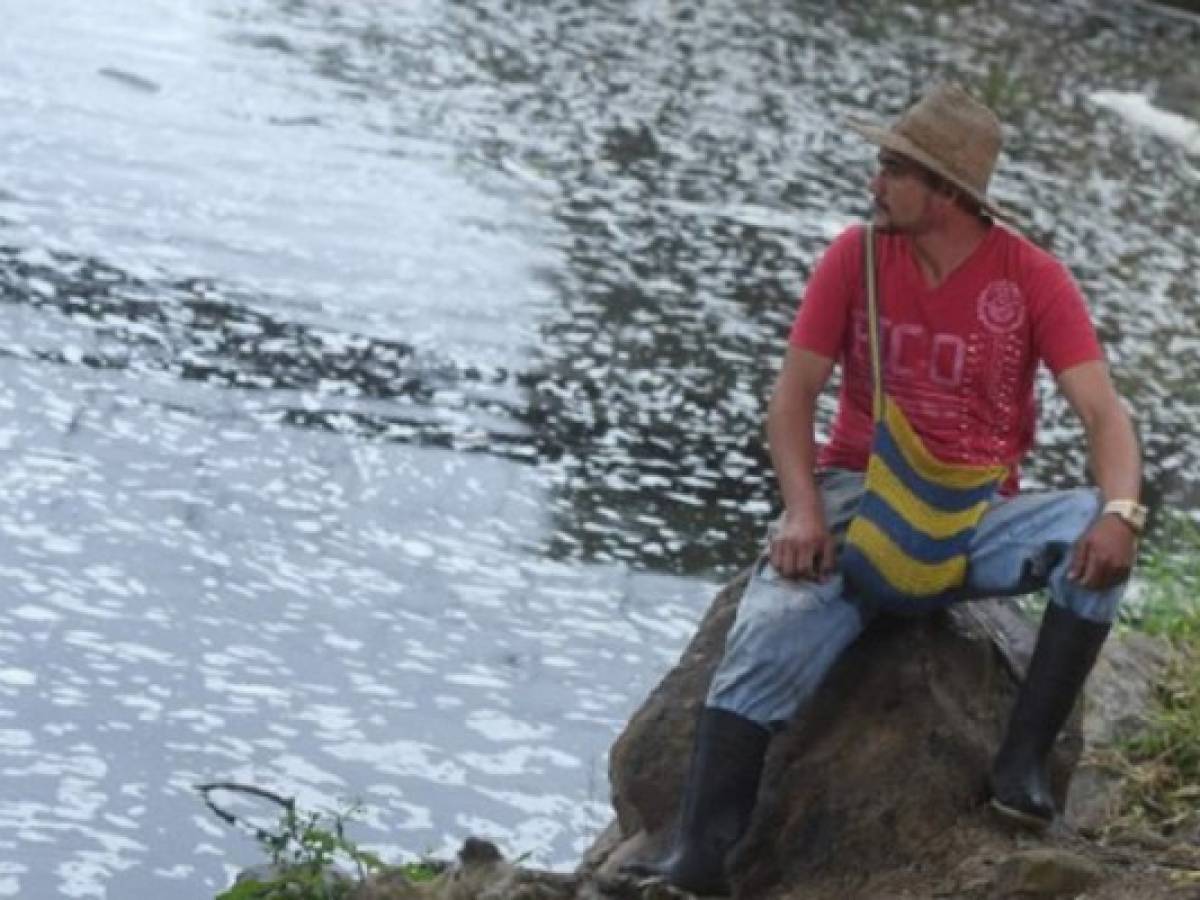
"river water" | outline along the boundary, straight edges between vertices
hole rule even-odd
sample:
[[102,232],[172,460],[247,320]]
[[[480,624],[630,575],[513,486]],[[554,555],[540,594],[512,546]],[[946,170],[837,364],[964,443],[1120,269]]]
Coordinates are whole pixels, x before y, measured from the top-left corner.
[[[349,834],[392,860],[452,851],[473,832],[540,866],[569,867],[608,819],[606,750],[630,713],[676,657],[719,582],[749,562],[775,502],[760,440],[763,408],[797,296],[815,253],[843,226],[862,214],[873,153],[838,124],[847,115],[897,112],[934,76],[950,74],[989,94],[1008,124],[1009,149],[995,188],[1031,235],[1066,258],[1087,293],[1144,437],[1151,501],[1194,515],[1200,506],[1198,243],[1198,28],[1131,4],[733,2],[483,2],[283,0],[43,0],[4,4],[0,51],[0,897],[211,898],[258,849],[205,810],[193,785],[219,778],[259,784],[320,810],[363,801]],[[1083,476],[1078,428],[1044,383],[1041,446],[1026,483],[1065,484]]]

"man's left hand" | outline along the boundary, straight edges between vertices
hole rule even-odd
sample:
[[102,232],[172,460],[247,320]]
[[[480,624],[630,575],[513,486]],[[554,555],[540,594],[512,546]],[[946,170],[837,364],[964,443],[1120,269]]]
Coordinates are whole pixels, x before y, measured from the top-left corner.
[[1084,587],[1095,590],[1103,590],[1125,581],[1131,573],[1137,553],[1137,536],[1129,526],[1116,515],[1102,515],[1076,543],[1068,576]]

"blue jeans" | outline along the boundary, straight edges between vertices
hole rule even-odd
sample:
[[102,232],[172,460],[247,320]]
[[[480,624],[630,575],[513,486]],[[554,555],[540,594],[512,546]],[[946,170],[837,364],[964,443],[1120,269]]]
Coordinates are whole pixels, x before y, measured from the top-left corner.
[[[712,681],[706,702],[769,727],[790,719],[812,695],[844,649],[859,636],[874,614],[845,593],[840,574],[821,582],[780,577],[764,556],[756,565],[727,638],[725,652]],[[1050,600],[1093,622],[1113,622],[1125,584],[1098,591],[1083,588],[1067,578],[1072,547],[1099,514],[1100,500],[1095,489],[1079,489],[1033,493],[995,501],[982,519],[970,547],[966,599],[1020,595],[1047,587]],[[863,473],[832,469],[818,475],[829,528],[841,540],[863,492]]]

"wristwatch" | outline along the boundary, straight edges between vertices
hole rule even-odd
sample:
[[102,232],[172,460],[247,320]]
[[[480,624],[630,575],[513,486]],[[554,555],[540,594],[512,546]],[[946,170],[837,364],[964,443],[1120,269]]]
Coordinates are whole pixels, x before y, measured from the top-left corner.
[[1114,514],[1121,518],[1131,529],[1136,535],[1140,535],[1145,527],[1148,511],[1147,507],[1133,500],[1118,500],[1109,500],[1102,509],[1102,515]]

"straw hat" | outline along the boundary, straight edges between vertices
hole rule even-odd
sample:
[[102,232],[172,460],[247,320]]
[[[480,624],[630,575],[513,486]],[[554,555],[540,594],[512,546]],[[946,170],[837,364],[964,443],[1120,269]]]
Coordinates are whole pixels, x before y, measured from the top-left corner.
[[849,127],[872,143],[911,158],[961,189],[993,217],[1009,219],[1009,214],[987,197],[987,187],[997,160],[1002,141],[1001,125],[994,113],[955,83],[937,84],[888,128],[855,119],[848,120]]

